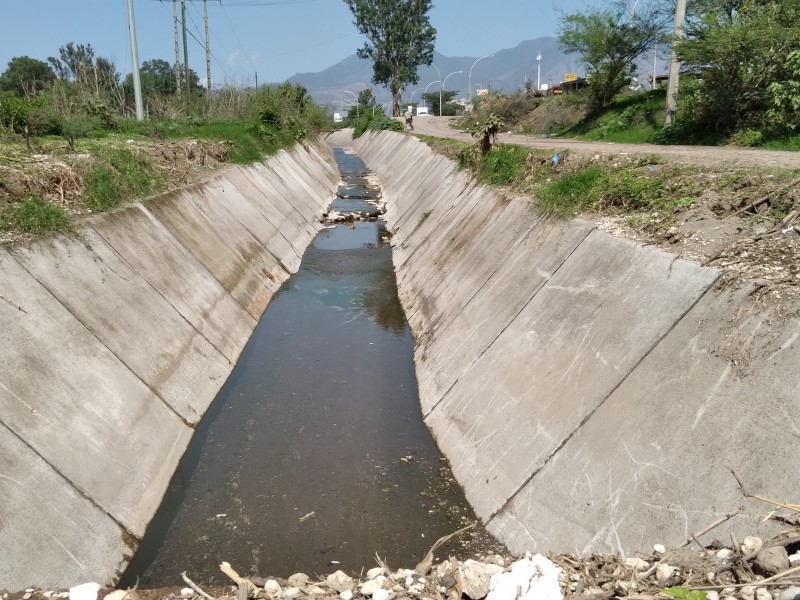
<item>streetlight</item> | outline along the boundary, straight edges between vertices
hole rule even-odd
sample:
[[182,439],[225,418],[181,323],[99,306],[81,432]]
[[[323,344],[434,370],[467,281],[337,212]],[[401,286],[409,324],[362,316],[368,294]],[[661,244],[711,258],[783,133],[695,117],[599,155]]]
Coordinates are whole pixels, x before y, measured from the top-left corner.
[[542,59],[541,52],[539,51],[536,58],[537,62],[537,94],[541,89],[540,79],[541,67],[541,61]]
[[492,57],[494,57],[494,55],[487,55],[479,58],[473,63],[470,69],[469,75],[468,94],[468,99],[470,103],[472,99],[471,86],[471,80],[472,70],[477,63],[481,60],[485,58]]
[[358,97],[354,92],[347,90],[342,90],[346,93],[348,93],[354,96],[355,100],[355,104],[357,111],[357,119],[359,119],[359,110]]
[[440,87],[440,93],[439,112],[439,116],[442,116],[442,95],[443,89],[447,79],[452,75],[455,74],[460,74],[464,72],[460,70],[451,73],[446,76]]
[[425,88],[423,94],[423,101],[425,101],[425,94],[427,94],[428,87],[429,87],[434,84],[439,83],[441,83],[441,80],[437,80],[437,81],[430,82]]

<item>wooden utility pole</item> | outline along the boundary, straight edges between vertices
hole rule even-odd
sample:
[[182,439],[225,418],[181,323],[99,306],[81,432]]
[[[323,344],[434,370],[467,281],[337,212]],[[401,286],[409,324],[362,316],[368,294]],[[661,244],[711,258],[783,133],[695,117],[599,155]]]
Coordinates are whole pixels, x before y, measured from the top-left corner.
[[203,7],[205,26],[205,39],[206,61],[207,83],[207,96],[210,101],[211,95],[211,65],[210,54],[209,33],[209,29],[207,7],[207,0],[203,0]]
[[675,21],[669,75],[666,104],[666,111],[665,126],[670,126],[674,124],[677,111],[677,99],[678,95],[680,63],[675,49],[675,45],[683,36],[686,8],[686,0],[677,0],[675,17]]
[[185,77],[186,95],[188,101],[190,93],[190,72],[188,56],[188,47],[186,31],[186,0],[181,0],[181,14],[182,24],[183,46]]
[[175,58],[174,71],[176,83],[176,92],[179,96],[181,92],[180,71],[179,37],[178,28],[177,5],[177,0],[173,0],[173,18],[174,40],[174,46]]
[[[127,0],[128,17],[132,59],[132,75],[134,88],[136,121],[142,121],[144,117],[140,77],[134,16],[132,0]],[[95,77],[97,72],[95,68]]]

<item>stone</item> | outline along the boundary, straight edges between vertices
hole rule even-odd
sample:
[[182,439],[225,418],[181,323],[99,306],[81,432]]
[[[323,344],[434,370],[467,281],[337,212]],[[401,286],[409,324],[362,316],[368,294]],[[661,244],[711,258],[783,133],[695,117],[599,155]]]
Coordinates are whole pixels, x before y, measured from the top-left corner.
[[422,583],[417,583],[408,587],[408,592],[412,594],[419,595],[423,593],[425,589],[425,585]]
[[386,574],[385,569],[381,567],[377,567],[370,569],[367,573],[367,579],[374,579],[379,576]]
[[281,598],[288,599],[294,598],[300,595],[301,591],[299,587],[291,586],[293,587],[288,587],[284,589],[281,593]]
[[654,552],[658,554],[663,554],[667,551],[666,550],[665,546],[662,544],[655,544],[653,548],[654,548]]
[[[188,587],[186,588],[182,588],[180,593],[182,598],[183,597],[189,598],[195,595],[193,594],[195,593],[193,589]],[[108,600],[108,599],[110,595],[106,596],[106,600]]]
[[[129,597],[129,592],[125,590],[116,590],[104,596],[104,600],[124,600]],[[189,590],[192,597],[194,595],[194,591],[190,589]],[[181,594],[183,595],[183,590],[181,590]]]
[[29,599],[33,596],[32,592],[25,592],[22,598],[22,600],[31,600]]
[[69,600],[97,600],[98,592],[101,586],[97,583],[93,582],[89,582],[69,588]]
[[303,591],[306,595],[324,595],[328,593],[326,590],[317,585],[312,585],[304,588]]
[[740,595],[743,600],[754,600],[755,596],[755,588],[752,586],[746,586],[740,589]]
[[719,593],[716,591],[711,590],[713,591],[710,591],[706,592],[706,600],[719,600]]
[[774,575],[782,572],[790,568],[790,563],[786,549],[782,546],[769,546],[759,550],[754,563],[762,572],[768,575]]
[[677,568],[664,563],[657,565],[656,572],[656,578],[657,582],[661,585],[668,585],[671,580],[676,576],[678,572]]
[[294,574],[288,578],[287,582],[289,586],[302,588],[307,585],[310,580],[309,576],[304,573],[300,572]]
[[[265,591],[269,594],[273,596],[277,596],[281,591],[281,586],[277,581],[273,579],[268,579],[265,583],[263,587]],[[297,587],[296,585],[291,587]]]
[[755,596],[756,600],[774,600],[772,595],[766,588],[760,587],[756,589]]
[[563,571],[548,559],[540,554],[535,554],[512,563],[509,571],[497,573],[491,577],[489,593],[486,600],[563,600],[559,580]]
[[379,589],[374,592],[372,596],[373,600],[388,600],[391,594],[388,590],[383,589]]
[[487,564],[470,559],[461,563],[458,570],[462,586],[463,593],[474,600],[478,600],[486,596],[489,592],[489,587],[491,578],[495,573],[499,573],[505,570],[501,567],[493,564]]
[[778,600],[800,600],[800,587],[792,586],[781,591],[780,595]]
[[354,589],[355,583],[353,579],[342,571],[339,570],[331,574],[326,578],[326,584],[333,590],[340,593],[346,591]]
[[648,563],[642,559],[636,557],[633,557],[625,559],[624,563],[627,568],[636,571],[641,571],[645,570],[649,567],[649,563]]
[[788,559],[792,567],[800,565],[800,552],[796,553],[788,556]]
[[374,579],[371,579],[362,584],[360,590],[361,594],[365,596],[371,596],[378,590],[382,589],[385,577],[380,575]]
[[352,591],[350,590],[345,590],[339,594],[340,599],[343,600],[352,600],[354,595]]
[[716,557],[720,559],[725,560],[729,559],[734,555],[734,551],[732,549],[726,548],[722,548],[724,549],[720,549],[716,554]]
[[444,588],[448,589],[452,588],[455,584],[455,579],[451,573],[447,573],[440,577],[439,578],[439,582]]
[[745,537],[741,546],[741,551],[745,554],[757,553],[763,546],[763,542],[759,537],[752,536]]

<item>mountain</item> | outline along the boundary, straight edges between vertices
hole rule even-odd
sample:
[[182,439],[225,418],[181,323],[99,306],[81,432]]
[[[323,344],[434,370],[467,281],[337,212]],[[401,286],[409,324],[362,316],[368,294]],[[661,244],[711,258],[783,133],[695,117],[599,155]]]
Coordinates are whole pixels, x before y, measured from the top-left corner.
[[[565,74],[583,70],[576,56],[564,54],[560,49],[558,39],[551,37],[543,37],[522,42],[513,48],[499,50],[476,63],[479,57],[447,57],[435,51],[433,66],[422,66],[418,72],[420,77],[418,86],[411,86],[404,92],[404,98],[418,100],[425,87],[440,79],[436,67],[446,80],[446,89],[458,91],[458,97],[467,97],[469,90],[469,72],[472,67],[472,94],[480,87],[488,87],[493,90],[512,91],[523,87],[526,81],[531,81],[536,87],[537,71],[537,54],[541,52],[541,83],[557,83],[563,80]],[[371,88],[381,104],[392,99],[386,88],[371,85],[372,61],[360,59],[354,54],[340,62],[317,73],[302,73],[293,75],[288,81],[305,86],[316,101],[321,104],[339,107],[342,103],[351,104],[353,97],[347,90],[356,94],[367,86]],[[439,89],[438,83],[429,86],[428,92]]]

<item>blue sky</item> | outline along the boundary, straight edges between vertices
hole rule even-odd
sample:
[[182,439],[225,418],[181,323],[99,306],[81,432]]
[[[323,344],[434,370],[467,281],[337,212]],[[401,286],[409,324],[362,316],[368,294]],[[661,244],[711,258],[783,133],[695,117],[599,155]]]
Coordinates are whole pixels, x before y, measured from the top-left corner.
[[[298,72],[315,72],[325,69],[352,54],[363,43],[343,0],[208,0],[208,8],[211,34],[212,80],[215,84],[224,80],[240,84],[253,81],[253,73],[258,72],[259,83],[282,81]],[[0,72],[12,57],[26,55],[44,60],[66,42],[91,43],[99,55],[114,59],[122,74],[129,72],[131,63],[125,0],[0,0]],[[477,56],[516,46],[520,41],[556,34],[559,11],[569,12],[585,7],[586,0],[435,0],[430,20],[437,30],[437,51],[449,56]],[[172,0],[134,0],[140,62],[154,58],[162,58],[172,62],[174,56]],[[187,26],[199,40],[203,39],[202,0],[187,2]],[[204,53],[200,43],[189,38],[189,64],[203,79],[205,75]]]

